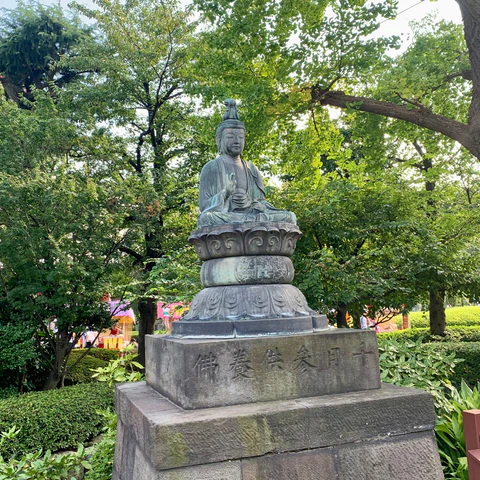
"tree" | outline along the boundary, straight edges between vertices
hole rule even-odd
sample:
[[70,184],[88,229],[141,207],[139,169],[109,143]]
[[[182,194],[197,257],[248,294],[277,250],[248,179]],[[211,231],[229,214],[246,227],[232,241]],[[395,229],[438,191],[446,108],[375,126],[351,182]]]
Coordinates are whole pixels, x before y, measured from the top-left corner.
[[23,108],[29,108],[29,102],[23,102],[22,99],[33,100],[33,89],[49,91],[53,94],[52,86],[61,86],[72,81],[82,73],[86,73],[59,66],[58,62],[62,56],[74,56],[80,43],[91,41],[89,29],[81,25],[77,18],[67,18],[59,5],[53,6],[43,6],[38,3],[25,4],[20,1],[16,9],[7,11],[0,21],[0,81],[3,87],[6,97],[13,101]]
[[[86,327],[100,330],[111,324],[110,311],[101,299],[105,292],[117,291],[117,278],[130,269],[132,261],[119,250],[131,237],[137,237],[136,226],[124,221],[135,212],[142,214],[143,206],[138,206],[138,197],[131,191],[142,192],[134,184],[136,179],[129,179],[130,190],[118,170],[100,168],[103,153],[107,156],[108,135],[90,131],[89,126],[75,121],[76,112],[70,109],[70,97],[62,90],[53,86],[55,95],[35,89],[31,109],[21,109],[11,100],[0,99],[0,272],[1,286],[0,301],[2,308],[0,322],[4,328],[32,331],[36,346],[35,357],[48,366],[43,388],[54,388],[62,382],[69,353]],[[57,319],[55,332],[49,326],[53,319]]]
[[117,143],[111,153],[125,178],[136,177],[143,185],[142,199],[147,209],[142,215],[136,213],[127,219],[143,230],[142,239],[136,238],[121,247],[122,251],[132,257],[142,279],[135,284],[140,316],[139,345],[139,362],[145,364],[144,337],[153,332],[157,315],[156,296],[152,287],[152,271],[181,244],[182,248],[195,219],[193,203],[195,199],[196,159],[201,153],[190,152],[187,158],[187,145],[194,146],[192,136],[195,125],[194,105],[184,92],[189,66],[194,25],[190,20],[188,11],[181,10],[175,0],[148,2],[144,0],[134,0],[127,2],[98,0],[98,9],[92,10],[76,4],[78,11],[95,21],[101,43],[86,49],[77,57],[68,62],[71,68],[84,70],[95,66],[98,72],[89,76],[72,93],[72,98],[82,114],[93,116],[94,122],[105,121],[119,129],[113,135]]
[[[354,140],[364,145],[365,161],[396,171],[403,177],[408,179],[412,188],[408,191],[417,206],[415,218],[416,226],[412,240],[421,239],[416,250],[411,250],[411,258],[406,259],[410,269],[416,273],[413,284],[417,290],[427,297],[426,303],[430,305],[431,332],[440,336],[446,331],[444,301],[446,292],[454,295],[464,291],[464,283],[459,272],[463,271],[476,284],[468,273],[470,269],[468,263],[458,261],[464,256],[460,253],[471,244],[477,234],[478,220],[475,207],[477,200],[474,186],[479,175],[471,163],[471,155],[448,138],[437,133],[406,122],[398,122],[353,110],[349,117]],[[380,95],[395,95],[395,90],[408,89],[410,96],[428,99],[429,104],[440,114],[467,118],[468,96],[462,83],[452,81],[441,88],[434,87],[457,60],[458,54],[464,46],[460,26],[445,22],[435,23],[431,17],[421,22],[415,22],[413,43],[396,60],[392,70],[384,73],[381,80],[371,92]],[[432,58],[431,54],[439,43],[443,46]],[[445,103],[445,94],[451,99]],[[421,69],[424,78],[418,77]],[[468,181],[465,174],[468,169]]]
[[[478,53],[480,42],[479,26],[480,22],[480,6],[473,0],[457,0],[461,10],[464,24],[464,37],[468,52],[468,59],[466,49],[457,50],[452,63],[445,68],[443,72],[437,72],[436,83],[422,82],[424,89],[423,95],[408,96],[408,88],[410,84],[398,89],[395,100],[390,100],[383,97],[374,98],[367,95],[357,94],[351,94],[346,91],[332,89],[336,84],[343,83],[348,78],[341,69],[335,78],[322,84],[316,83],[310,87],[312,101],[316,104],[346,108],[350,105],[354,105],[359,110],[405,121],[444,135],[459,143],[475,157],[480,159],[480,143],[479,139],[480,123],[480,57]],[[436,113],[435,108],[429,104],[430,94],[449,85],[453,81],[470,81],[472,86],[470,90],[471,99],[468,111],[468,118],[466,122],[461,119]],[[430,56],[439,54],[444,47],[441,41],[433,45],[434,51],[429,52]],[[426,77],[431,80],[431,71],[425,71]]]
[[[0,245],[2,292],[5,322],[34,326],[38,349],[49,366],[49,374],[42,388],[47,389],[55,388],[64,377],[66,361],[71,350],[86,328],[101,331],[112,323],[108,304],[102,301],[102,295],[112,288],[111,281],[114,271],[120,268],[119,249],[128,233],[108,204],[115,202],[118,187],[114,182],[100,186],[82,172],[64,172],[59,169],[54,176],[35,169],[14,177],[5,173],[0,176],[0,227],[2,231],[2,241]],[[56,319],[56,327],[53,331],[49,326],[52,319]]]
[[[351,141],[351,131],[324,131],[318,136],[312,121],[305,128],[297,132],[293,143],[301,148],[292,149],[289,142],[282,157],[284,164],[284,179],[289,179],[284,191],[288,208],[295,211],[304,236],[298,243],[295,255],[296,281],[313,308],[325,312],[335,309],[337,325],[345,328],[347,311],[357,320],[367,307],[373,316],[377,311],[388,308],[403,309],[416,303],[418,296],[413,287],[414,282],[413,273],[403,266],[407,252],[406,246],[414,226],[412,219],[415,205],[405,193],[409,190],[408,182],[400,178],[390,171],[375,169],[365,161],[361,147]],[[330,147],[330,154],[319,155],[318,150],[327,152]]]
[[[431,263],[430,273],[425,269],[418,271],[418,278],[410,277],[418,292],[431,292],[432,309],[441,313],[431,316],[436,333],[444,331],[445,323],[436,321],[442,314],[443,287],[437,272],[452,291],[465,289],[457,274],[459,267],[457,261],[468,246],[477,221],[475,215],[468,215],[472,229],[465,229],[461,221],[455,226],[452,222],[444,223],[444,219],[452,216],[443,212],[433,215],[432,207],[452,209],[444,202],[434,200],[447,193],[442,189],[453,178],[446,174],[447,150],[452,151],[453,139],[465,147],[461,156],[473,154],[478,156],[475,113],[478,104],[475,82],[476,61],[471,59],[476,39],[475,22],[478,18],[478,8],[470,1],[460,1],[464,20],[464,35],[460,27],[446,22],[436,23],[430,18],[429,32],[424,26],[417,26],[413,43],[405,54],[393,58],[391,51],[401,44],[396,37],[372,37],[382,19],[395,17],[395,2],[361,2],[341,0],[331,2],[328,14],[308,23],[295,23],[297,12],[294,7],[290,15],[296,25],[283,34],[284,42],[270,33],[257,39],[242,35],[240,31],[258,23],[257,19],[239,18],[231,14],[245,7],[242,2],[204,2],[200,0],[196,4],[212,23],[212,29],[204,34],[211,46],[207,65],[214,64],[209,92],[221,91],[226,82],[217,79],[222,68],[230,65],[223,59],[214,60],[215,48],[221,48],[223,58],[233,59],[236,70],[250,71],[247,81],[238,74],[232,82],[232,89],[246,95],[248,105],[256,95],[257,110],[261,108],[266,111],[268,131],[262,139],[275,137],[286,141],[287,134],[281,133],[287,115],[296,120],[291,123],[293,129],[298,129],[298,121],[305,123],[308,114],[318,135],[322,137],[322,129],[330,129],[328,115],[322,106],[340,106],[345,112],[338,125],[347,124],[355,141],[361,144],[363,162],[369,161],[367,168],[371,175],[380,173],[380,169],[392,168],[399,175],[411,175],[416,168],[415,178],[421,177],[427,193],[421,194],[415,184],[409,190],[423,216],[415,217],[422,226],[416,233],[424,242],[409,250],[411,258],[403,258],[413,268],[427,258]],[[332,163],[331,148],[321,141],[317,151],[309,150],[313,160],[320,154],[327,163]],[[458,192],[448,192],[447,198],[468,209]],[[290,134],[290,148],[297,154],[306,150]],[[252,96],[247,89],[254,80],[261,84],[260,94],[254,88]],[[273,14],[269,21],[281,23],[282,17]],[[411,145],[404,156],[405,144]],[[436,242],[424,241],[435,236]],[[286,156],[294,162],[296,155]],[[448,257],[451,268],[446,269]],[[469,267],[463,262],[464,272]],[[457,226],[459,235],[453,234]]]

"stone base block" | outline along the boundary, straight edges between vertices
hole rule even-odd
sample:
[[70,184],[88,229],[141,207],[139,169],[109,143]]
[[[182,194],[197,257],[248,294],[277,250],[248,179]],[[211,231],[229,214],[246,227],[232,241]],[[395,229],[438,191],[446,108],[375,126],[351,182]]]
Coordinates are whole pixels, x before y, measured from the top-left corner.
[[166,335],[146,336],[146,378],[148,385],[184,409],[192,409],[315,396],[381,388],[378,363],[378,351],[375,332],[349,329],[333,329],[326,332],[300,335],[230,339],[226,340],[206,339],[191,340],[174,338]]
[[377,390],[330,396],[187,411],[178,408],[143,382],[117,386],[116,408],[119,416],[113,480],[341,480],[442,480],[443,475],[433,432],[435,421],[433,405],[430,395],[425,392],[387,385]]

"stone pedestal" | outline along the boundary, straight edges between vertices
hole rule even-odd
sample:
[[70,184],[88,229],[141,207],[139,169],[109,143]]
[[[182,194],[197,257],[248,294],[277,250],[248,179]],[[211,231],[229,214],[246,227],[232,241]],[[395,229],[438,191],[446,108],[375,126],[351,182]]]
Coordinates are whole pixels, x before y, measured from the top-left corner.
[[382,388],[363,392],[194,410],[184,410],[169,401],[155,390],[143,382],[117,387],[116,402],[119,418],[113,480],[120,480],[411,480],[442,480],[443,476],[433,432],[435,421],[431,396],[425,392],[383,384]]
[[173,324],[171,336],[146,336],[146,382],[117,386],[116,408],[119,416],[113,480],[441,480],[443,476],[433,431],[435,422],[432,398],[426,392],[380,384],[377,341],[375,332],[345,329],[329,330],[326,317],[311,310],[303,294],[291,284],[295,272],[290,257],[301,234],[297,226],[290,224],[252,222],[199,229],[189,237],[203,263],[201,277],[204,288],[195,298],[187,315]]
[[185,409],[192,409],[279,400],[376,389],[380,387],[376,334],[370,331],[335,329],[328,332],[301,335],[220,340],[216,339],[190,340],[172,338],[166,335],[146,336],[147,347],[146,380],[149,385],[177,405]]

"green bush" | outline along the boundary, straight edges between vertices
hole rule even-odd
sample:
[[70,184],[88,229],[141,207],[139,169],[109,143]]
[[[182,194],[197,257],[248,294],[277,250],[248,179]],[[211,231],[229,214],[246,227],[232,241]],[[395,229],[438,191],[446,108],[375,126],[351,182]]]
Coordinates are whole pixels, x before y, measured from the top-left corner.
[[429,328],[419,328],[402,330],[398,330],[390,332],[379,333],[379,338],[392,339],[399,339],[415,341],[422,339],[423,343],[443,341],[441,342],[480,342],[480,325],[478,326],[447,326],[446,335],[443,337],[430,335]]
[[[94,369],[105,367],[109,363],[93,356],[87,355],[77,363],[77,359],[68,358],[67,367],[67,372],[65,376],[65,385],[70,385],[80,383],[88,383],[96,380],[92,376]],[[77,364],[72,367],[75,363]]]
[[[87,355],[91,356],[104,361],[108,362],[115,359],[119,357],[119,350],[114,350],[99,348],[92,348],[88,351]],[[82,349],[76,349],[71,352],[71,355],[78,356],[86,351]]]
[[471,390],[463,381],[459,390],[452,389],[450,393],[446,409],[437,413],[436,437],[440,455],[446,479],[463,480],[468,480],[468,472],[462,414],[463,410],[480,409],[480,383]]
[[[119,356],[119,352],[116,350],[112,350],[93,348],[86,353],[86,351],[82,349],[76,349],[71,352],[67,364],[67,372],[65,378],[65,385],[70,385],[80,383],[87,383],[95,380],[92,376],[92,370],[105,367],[108,365],[109,361],[116,360]],[[82,357],[80,361],[78,359]]]
[[91,469],[85,474],[85,480],[110,480],[112,476],[113,465],[116,435],[117,415],[111,412],[107,412],[103,414],[108,422],[108,426],[104,430],[102,434],[102,441],[95,446],[95,450],[90,459]]
[[[6,460],[0,455],[0,480],[72,480],[76,478],[83,478],[82,471],[92,468],[85,458],[85,448],[80,444],[77,452],[60,455],[52,455],[48,449],[43,456],[41,449],[34,453],[28,453],[18,458],[13,457]],[[21,431],[14,426],[9,431],[0,433],[0,449],[6,441],[14,439]]]
[[1,389],[0,387],[0,400],[3,399],[11,397],[15,397],[19,395],[19,393],[16,387],[12,386],[9,387]]
[[388,383],[425,390],[431,393],[437,408],[442,408],[445,403],[445,391],[451,387],[450,379],[453,375],[458,362],[454,353],[439,349],[433,344],[423,344],[420,339],[415,342],[408,340],[382,339],[378,339],[381,380]]
[[6,431],[14,425],[20,428],[20,433],[15,438],[5,442],[0,451],[0,456],[9,456],[15,453],[21,455],[41,449],[55,451],[76,448],[78,444],[87,441],[99,433],[102,428],[104,419],[98,410],[106,410],[113,407],[114,395],[113,389],[106,384],[97,383],[82,384],[44,392],[35,392],[11,398],[0,400],[0,431]]
[[[454,307],[446,309],[446,320],[447,326],[480,326],[480,306],[466,306],[464,307]],[[411,312],[409,316],[412,328],[425,328],[429,327],[429,312]],[[395,317],[397,327],[401,327],[402,322],[401,315]]]
[[446,354],[455,354],[457,359],[461,359],[464,360],[456,365],[451,381],[457,385],[461,385],[461,380],[464,379],[468,384],[473,385],[480,381],[480,342],[445,342],[434,346]]

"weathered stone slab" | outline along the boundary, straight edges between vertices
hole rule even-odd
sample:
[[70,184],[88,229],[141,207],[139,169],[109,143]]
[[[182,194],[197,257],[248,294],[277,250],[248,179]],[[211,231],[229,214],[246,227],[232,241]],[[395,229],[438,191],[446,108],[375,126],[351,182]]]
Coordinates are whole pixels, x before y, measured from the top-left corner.
[[143,382],[118,387],[116,406],[121,424],[119,431],[123,432],[121,463],[131,469],[132,454],[131,447],[124,445],[134,442],[145,454],[156,470],[162,470],[242,459],[270,454],[320,448],[400,436],[415,432],[432,430],[435,422],[433,404],[430,395],[422,391],[386,385],[377,390],[294,400],[251,404],[187,411],[175,406]]
[[229,339],[225,340],[193,340],[177,339],[167,336],[147,336],[146,379],[150,386],[182,408],[191,409],[315,396],[380,388],[380,379],[378,365],[378,349],[374,332],[355,330],[332,330],[327,332],[304,335]]
[[351,445],[343,445],[336,449],[336,466],[339,478],[347,480],[365,480],[376,479],[381,480],[385,479],[392,480],[443,480],[444,478],[433,430],[420,433],[398,436],[373,442],[363,442]]
[[182,468],[178,468],[167,470],[157,470],[139,447],[133,439],[133,451],[128,461],[121,462],[122,458],[115,455],[114,466],[112,480],[242,480],[241,461],[226,462]]
[[113,480],[270,480],[396,480],[443,480],[443,474],[436,446],[434,434],[430,431],[409,434],[368,442],[361,442],[352,444],[276,454],[271,454],[234,461],[165,470],[157,470],[138,447],[135,451],[133,462],[121,470],[121,474],[114,470]]
[[334,456],[335,452],[333,448],[323,448],[325,449],[308,450],[303,452],[282,454],[267,455],[262,457],[257,457],[250,459],[242,460],[242,480],[289,480],[293,479],[312,480],[332,480],[338,478],[335,467]]
[[436,444],[433,432],[421,432],[370,442],[363,442],[336,447],[308,450],[302,452],[263,456],[250,459],[242,460],[242,480],[288,480],[292,479],[311,480],[330,480],[334,479],[349,480],[443,480],[443,475],[439,457],[436,451]]

